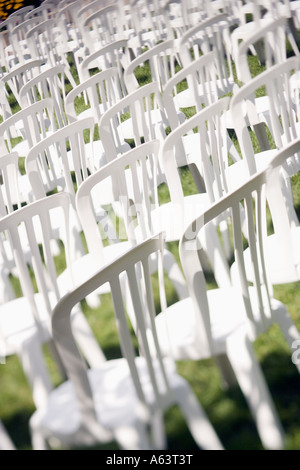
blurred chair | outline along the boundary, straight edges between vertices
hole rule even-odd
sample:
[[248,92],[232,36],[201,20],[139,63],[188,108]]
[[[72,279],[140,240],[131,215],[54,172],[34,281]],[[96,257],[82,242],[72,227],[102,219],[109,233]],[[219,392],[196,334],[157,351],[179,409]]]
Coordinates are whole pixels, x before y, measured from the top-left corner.
[[[233,96],[230,107],[231,115],[241,155],[244,160],[249,176],[267,165],[276,153],[280,149],[297,137],[299,130],[299,95],[298,79],[300,62],[298,57],[291,57],[282,63],[276,64],[260,74],[241,87]],[[299,167],[299,161],[293,157],[286,162],[282,175],[281,191],[278,196],[274,205],[270,199],[269,203],[275,212],[280,194],[285,203],[287,213],[292,224],[300,225],[294,208],[290,177]],[[265,90],[264,96],[255,98],[263,86]]]
[[20,91],[19,95],[22,108],[42,99],[50,97],[53,99],[54,103],[57,122],[59,127],[64,126],[67,122],[65,114],[64,105],[66,94],[66,86],[65,81],[67,76],[65,66],[60,64],[47,69],[39,75],[33,78],[23,85]]
[[27,45],[32,59],[40,58],[46,60],[51,66],[64,65],[64,72],[73,88],[76,84],[75,80],[73,77],[66,55],[67,51],[63,50],[62,46],[64,43],[64,38],[62,35],[62,26],[54,19],[52,18],[37,24],[27,31],[25,36]]
[[[175,73],[176,66],[179,66],[176,55],[175,40],[171,38],[170,40],[164,41],[152,47],[148,50],[140,54],[128,64],[124,71],[124,79],[126,87],[129,93],[135,90],[144,84],[143,79],[148,75],[149,82],[156,81],[159,85],[161,91],[165,84]],[[142,76],[139,83],[139,76]],[[142,73],[144,69],[146,73]]]
[[[115,104],[102,115],[99,124],[99,130],[100,138],[103,144],[107,161],[110,161],[126,151],[130,150],[130,147],[135,147],[150,140],[158,139],[162,142],[165,138],[166,134],[166,130],[169,124],[162,101],[162,99],[157,82],[153,82],[143,86],[131,93]],[[164,179],[162,168],[159,166],[160,178]]]
[[26,39],[26,35],[29,30],[35,26],[40,22],[40,18],[34,16],[33,18],[16,23],[14,27],[9,31],[9,41],[12,47],[14,55],[16,59],[16,63],[23,64],[25,61],[40,58],[32,55],[31,56],[31,52],[28,47],[28,43]]
[[97,69],[102,71],[112,67],[117,67],[119,74],[120,82],[121,80],[123,94],[126,94],[126,89],[123,76],[124,68],[129,64],[130,60],[128,46],[128,39],[122,39],[113,42],[107,45],[95,52],[86,56],[78,66],[78,74],[80,83],[90,77],[92,69]]
[[[116,158],[87,178],[79,187],[76,196],[76,207],[78,216],[82,226],[89,253],[103,266],[125,250],[152,235],[159,228],[168,229],[169,235],[168,239],[172,239],[174,229],[181,222],[176,215],[176,207],[165,204],[159,205],[157,165],[158,165],[159,141],[155,140],[140,145]],[[166,247],[164,251],[164,267],[178,297],[183,298],[187,295],[187,291],[182,273],[174,256]]]
[[[190,296],[166,312],[156,317],[156,321],[159,341],[161,345],[170,343],[170,347],[162,348],[162,352],[178,360],[190,359],[199,360],[225,354],[229,360],[239,385],[247,401],[256,423],[257,429],[264,447],[274,449],[282,448],[284,444],[284,435],[264,377],[254,351],[252,343],[274,323],[278,323],[291,349],[294,340],[299,338],[299,334],[285,306],[279,301],[274,299],[267,264],[264,257],[264,226],[266,222],[264,215],[264,188],[267,183],[271,172],[268,169],[250,178],[247,182],[215,203],[194,220],[186,229],[180,243],[180,257],[186,278]],[[199,253],[205,249],[209,236],[206,230],[211,224],[218,223],[219,217],[226,217],[232,223],[232,240],[234,248],[234,269],[228,264],[232,274],[232,285],[207,289],[205,276],[199,258]],[[246,220],[251,263],[246,265],[244,258],[243,231]],[[249,284],[246,274],[246,269],[251,270],[253,282]]]
[[[104,70],[92,76],[89,76],[69,92],[65,100],[65,109],[68,120],[71,121],[83,118],[89,115],[94,117],[97,122],[99,122],[102,114],[117,102],[123,98],[122,88],[118,69],[115,67],[110,67],[106,70]],[[80,101],[83,106],[79,106]],[[82,110],[82,107],[87,108]]]
[[173,130],[181,123],[178,117],[178,110],[184,111],[186,116],[190,116],[197,112],[201,111],[203,107],[211,104],[227,94],[228,90],[224,85],[224,81],[218,76],[218,67],[216,66],[217,56],[215,51],[210,51],[186,65],[165,83],[162,91],[163,101],[170,124]]
[[13,152],[11,151],[18,152],[20,157],[25,157],[32,146],[57,129],[57,123],[55,119],[54,104],[52,98],[45,98],[21,109],[5,119],[0,125],[0,148],[2,153]]
[[[9,93],[11,92],[18,105],[21,106],[19,95],[20,90],[23,85],[28,81],[41,73],[47,65],[44,60],[40,59],[35,59],[24,62],[25,63],[14,68],[11,71],[4,74],[0,81],[1,95],[2,97],[4,93],[7,104],[8,102]],[[5,119],[13,113],[12,107],[8,104],[7,108],[7,112],[3,114],[3,118]]]
[[232,44],[233,56],[236,67],[237,77],[240,82],[244,84],[248,82],[252,77],[248,61],[249,50],[253,54],[257,54],[259,63],[267,69],[273,65],[287,61],[287,46],[290,44],[293,54],[299,57],[299,49],[296,43],[293,35],[289,27],[286,17],[270,18],[267,17],[259,21],[258,25],[255,21],[246,24],[247,29],[251,29],[241,39],[238,34],[239,28],[232,32]]
[[[86,446],[115,441],[122,450],[141,450],[163,448],[165,443],[163,432],[159,427],[163,413],[173,405],[177,405],[183,414],[190,432],[200,448],[209,449],[222,449],[221,444],[205,414],[186,381],[176,373],[172,359],[162,358],[153,319],[154,314],[153,293],[149,270],[149,258],[162,250],[162,236],[155,236],[134,248],[100,270],[92,277],[58,302],[53,312],[52,323],[53,336],[64,362],[69,379],[53,392],[44,408],[39,409],[30,419],[33,447],[37,449],[46,449],[54,436],[65,445]],[[76,346],[70,326],[70,312],[75,305],[96,289],[109,282],[121,348],[121,357],[88,370]],[[122,278],[125,274],[128,280],[135,318],[140,333],[136,336],[139,354],[135,352],[130,323],[126,314],[122,291]]]
[[178,47],[179,55],[182,66],[186,66],[199,57],[208,53],[214,51],[216,55],[215,65],[221,90],[226,90],[226,93],[231,92],[236,85],[232,65],[233,62],[231,42],[231,35],[230,30],[232,23],[231,19],[224,13],[220,13],[206,19],[187,30],[180,39]]
[[[24,372],[31,388],[34,402],[37,408],[43,405],[53,384],[43,351],[43,347],[48,345],[57,363],[58,371],[64,371],[55,347],[52,342],[51,323],[51,313],[55,302],[74,285],[69,274],[69,284],[63,283],[59,275],[66,270],[71,270],[72,256],[68,234],[70,229],[69,222],[70,197],[67,193],[59,193],[31,203],[5,216],[0,219],[1,245],[1,260],[5,260],[5,253],[3,249],[3,241],[10,245],[15,267],[14,272],[15,281],[19,283],[19,292],[12,298],[0,304],[0,323],[1,337],[4,344],[5,357],[16,353],[22,364]],[[95,361],[104,360],[103,354],[90,331],[89,327],[78,306],[74,312],[73,328],[78,341],[85,352],[87,360]],[[53,238],[52,223],[55,218],[51,214],[54,209],[56,216],[60,215],[60,238],[65,249],[65,261],[61,267],[56,265],[51,242]],[[25,255],[23,247],[26,243],[30,248]],[[30,253],[30,261],[27,260]]]

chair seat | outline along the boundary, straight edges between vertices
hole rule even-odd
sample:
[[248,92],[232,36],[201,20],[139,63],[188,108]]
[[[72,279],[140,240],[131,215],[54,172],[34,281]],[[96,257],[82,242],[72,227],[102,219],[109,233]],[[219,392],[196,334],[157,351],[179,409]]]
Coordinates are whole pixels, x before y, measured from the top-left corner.
[[[266,248],[265,252],[266,256],[267,267],[269,272],[271,283],[275,285],[290,283],[299,281],[300,269],[299,271],[300,263],[300,247],[299,243],[300,235],[300,226],[291,228],[291,246],[283,246],[278,237],[274,234],[268,236],[265,244]],[[245,259],[246,267],[248,267],[250,262],[250,254],[248,248],[245,252]],[[248,269],[247,276],[251,282],[252,277]]]
[[[180,108],[192,107],[196,105],[195,101],[194,94],[191,88],[186,88],[188,89],[182,91],[175,95],[174,100],[177,106]],[[233,88],[237,85],[232,81],[227,81],[226,88],[225,86],[226,80],[220,81],[222,80],[216,80],[217,92],[218,96],[214,96],[212,92],[211,94],[212,98],[216,99],[221,96],[225,94],[233,91]],[[214,86],[214,82],[209,82],[211,83],[206,83],[205,88],[201,83],[198,87],[198,95],[201,99],[204,104],[206,90],[208,89],[213,90]]]
[[[165,313],[160,313],[156,318],[156,323],[158,334],[163,354],[171,354],[174,360],[201,360],[209,357],[201,347],[201,342],[197,336],[197,327],[192,299],[189,297],[168,307]],[[211,328],[215,354],[223,354],[226,350],[226,340],[232,335],[244,327],[246,335],[247,319],[240,290],[233,288],[226,289],[212,289],[207,291],[208,302],[211,319]],[[282,307],[281,302],[273,299],[272,307],[274,308],[274,312],[280,312]],[[254,315],[258,315],[258,308],[256,304],[256,310],[254,310]],[[253,294],[254,296],[254,289],[250,288]]]
[[[87,254],[79,258],[72,263],[72,276],[70,270],[66,270],[58,276],[58,280],[61,296],[65,294],[73,288],[78,286],[84,282],[107,264],[116,259],[131,248],[133,246],[127,241],[121,242],[105,246],[103,252],[104,259],[101,265],[99,258],[92,254]],[[109,284],[104,284],[102,288],[96,291],[99,294],[110,292]]]
[[[140,409],[134,386],[131,377],[128,365],[126,360],[122,358],[108,361],[104,363],[97,369],[89,369],[88,376],[93,393],[97,416],[100,424],[113,433],[116,428],[121,427],[130,427],[137,421]],[[31,424],[33,428],[37,425],[40,430],[44,428],[54,434],[61,435],[63,430],[66,435],[74,433],[78,429],[80,422],[80,417],[73,386],[69,380],[51,392],[48,402],[46,407],[38,409],[31,418]],[[146,399],[149,404],[153,403],[153,392],[147,369],[146,363],[142,357],[136,358],[136,364],[142,376],[142,384]],[[182,379],[176,374],[173,361],[167,360],[165,361],[173,386],[180,388]],[[162,393],[166,393],[165,387],[162,381],[162,376],[159,377],[158,385]],[[131,432],[129,428],[127,432]]]
[[[268,123],[268,119],[270,114],[270,104],[269,97],[267,96],[260,96],[255,99],[255,109],[258,116],[261,120],[263,122],[264,122]],[[233,118],[232,119],[231,109],[229,109],[226,114],[226,127],[229,129],[234,129]],[[247,114],[247,108],[246,103],[247,102],[243,103],[243,115],[246,120],[247,125],[250,125]]]
[[179,240],[185,228],[199,215],[209,206],[209,199],[207,193],[200,193],[193,195],[187,196],[183,198],[182,205],[171,202],[166,203],[153,210],[151,216],[152,226],[153,228],[152,233],[158,233],[162,231],[165,232],[167,241]]
[[[151,111],[151,115],[152,125],[156,126],[163,131],[169,124],[166,117],[161,112],[161,110],[157,109]],[[120,135],[123,135],[124,139],[132,139],[134,135],[132,119],[130,118],[122,122],[119,126],[120,131]],[[185,116],[182,111],[178,110],[177,113],[179,118],[180,124],[185,120]],[[141,120],[138,123],[139,129],[138,129],[140,137],[144,137],[144,133]],[[149,130],[147,127],[147,133]]]
[[[37,334],[37,327],[29,304],[26,298],[20,297],[5,303],[0,307],[0,320],[1,334],[5,343],[5,352],[7,356],[14,354],[18,351],[20,346],[26,341],[28,341]],[[50,315],[46,308],[43,298],[41,294],[36,294],[35,299],[44,336],[44,340],[50,339]],[[50,300],[53,306],[55,305],[56,301],[54,294],[50,296]]]

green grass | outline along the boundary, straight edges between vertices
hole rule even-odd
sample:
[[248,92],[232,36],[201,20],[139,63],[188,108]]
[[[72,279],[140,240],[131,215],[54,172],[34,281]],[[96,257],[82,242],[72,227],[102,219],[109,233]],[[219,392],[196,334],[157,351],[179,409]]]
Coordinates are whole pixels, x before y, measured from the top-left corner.
[[[236,385],[229,389],[224,388],[218,367],[213,359],[199,361],[182,361],[178,363],[178,371],[191,385],[217,432],[226,449],[249,449],[254,450],[262,448],[254,423],[240,389]],[[291,361],[290,353],[278,327],[274,326],[255,342],[255,349],[268,383],[287,437],[286,449],[300,450],[300,377]],[[0,365],[0,416],[18,449],[31,449],[28,421],[35,408],[32,400],[31,393],[18,358],[13,356],[8,358],[5,365]],[[110,296],[103,296],[100,308],[94,311],[83,301],[83,308],[91,325],[94,329],[104,352],[108,358],[117,358],[120,353]],[[183,417],[178,409],[174,407],[165,415],[169,450],[183,449],[196,450],[196,446],[188,430]],[[275,296],[285,303],[298,328],[300,329],[300,294],[299,283],[275,286]],[[296,209],[300,214],[300,176],[296,175],[292,180]],[[195,187],[188,172],[183,170],[181,174],[185,194],[195,192]],[[54,382],[58,384],[61,379],[48,350],[44,349]],[[253,76],[259,73],[262,69],[255,58],[249,57]],[[175,301],[177,296],[169,282],[167,289],[169,303]],[[165,201],[169,198],[167,187],[163,185],[160,189],[160,198]],[[140,70],[139,79],[145,84],[149,78],[145,70]],[[168,245],[178,261],[178,247],[175,242]],[[116,448],[114,443],[105,448],[112,449]]]

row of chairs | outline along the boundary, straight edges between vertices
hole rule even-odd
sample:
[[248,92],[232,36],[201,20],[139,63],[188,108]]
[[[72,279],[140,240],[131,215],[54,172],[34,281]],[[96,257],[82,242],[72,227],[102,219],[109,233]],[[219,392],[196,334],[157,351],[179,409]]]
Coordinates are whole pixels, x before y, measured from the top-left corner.
[[[173,360],[227,357],[255,418],[262,443],[269,448],[283,447],[283,433],[251,343],[275,317],[280,324],[290,345],[299,336],[284,306],[271,300],[272,284],[293,279],[300,279],[294,250],[297,245],[285,242],[292,233],[296,242],[298,225],[291,195],[290,177],[298,168],[297,146],[287,147],[297,136],[297,76],[299,57],[291,35],[295,56],[285,61],[282,56],[264,72],[238,89],[231,70],[228,76],[219,58],[228,58],[224,46],[230,48],[230,27],[232,19],[221,13],[181,31],[182,37],[168,39],[131,59],[126,50],[131,40],[122,38],[76,61],[80,82],[68,94],[64,87],[65,64],[52,65],[48,57],[37,57],[3,76],[2,83],[9,84],[22,109],[15,113],[3,105],[8,113],[0,127],[1,149],[8,157],[1,159],[3,179],[1,232],[9,231],[2,245],[4,297],[2,319],[9,319],[6,335],[7,351],[18,353],[31,384],[37,411],[30,420],[34,448],[45,448],[54,436],[70,445],[86,445],[116,439],[122,448],[165,447],[165,438],[161,424],[164,409],[175,402],[180,405],[195,440],[202,449],[223,447],[186,382],[176,372]],[[85,297],[95,306],[95,292],[112,292],[124,359],[117,362],[106,361],[78,304]],[[251,225],[249,191],[257,191],[258,215],[264,206],[261,189],[266,183],[268,200],[274,220],[279,216],[281,221],[273,236],[265,240],[270,260],[276,263],[280,259],[287,269],[271,269],[271,286],[266,281],[265,267],[251,273],[249,261],[252,256],[256,267],[254,224],[260,232],[262,219]],[[52,350],[62,369],[74,384],[78,402],[73,402],[70,381],[54,391],[39,352],[42,341],[53,338]],[[235,249],[240,253],[242,232],[250,244],[246,272],[242,287],[244,303],[232,283],[244,270],[239,257],[232,267],[227,262],[234,252],[230,240],[229,206],[232,210]],[[155,317],[151,304],[149,272],[159,272],[162,314]],[[180,300],[167,309],[163,293],[163,266],[174,285]],[[206,292],[200,260],[208,258],[219,286],[214,292]],[[141,357],[135,361],[121,301],[122,295],[140,346]],[[181,167],[189,167],[195,180],[196,194],[185,197],[179,175]],[[57,277],[53,256],[61,251],[56,239],[64,240],[67,269]],[[9,275],[19,275],[24,297],[15,299],[10,287]],[[90,367],[88,380],[69,326],[69,314],[72,309],[72,330]],[[186,281],[166,243],[180,240],[180,257]],[[149,59],[153,82],[145,84],[138,83],[140,69]],[[253,149],[248,130],[251,124],[266,158]],[[271,20],[284,39],[288,26],[285,18]],[[161,205],[158,187],[166,184],[171,201]],[[16,313],[28,322],[26,335],[15,335],[14,327],[22,325]],[[90,108],[88,113],[77,114],[76,100],[79,96]],[[91,385],[101,395],[98,407],[91,406]],[[31,284],[27,265],[36,272],[38,296]],[[289,255],[280,257],[276,243],[284,239]],[[253,99],[254,91],[266,85],[267,93],[263,99]],[[103,65],[114,50],[123,52],[113,64]],[[232,128],[238,137],[242,159],[230,137]],[[263,315],[266,297],[270,308],[258,323],[255,316],[258,309]],[[188,119],[182,109],[195,106],[196,113]],[[266,143],[266,123],[276,146]],[[79,235],[83,231],[89,249],[86,255]],[[266,35],[265,52],[271,50],[272,36]],[[25,157],[25,173],[21,175],[19,169],[20,157]],[[220,308],[233,302],[231,316]],[[285,162],[284,170],[270,173],[270,164],[278,168]],[[101,71],[90,77],[88,72],[96,64]],[[182,81],[189,87],[173,96]],[[142,315],[146,299],[149,307],[149,318]],[[147,424],[151,424],[153,443],[148,440]],[[124,223],[121,234],[111,220]],[[18,82],[19,72],[23,80],[28,72],[31,78],[25,83]],[[221,312],[226,316],[225,325],[217,324]],[[251,294],[246,289],[246,279],[254,284]],[[264,168],[269,168],[249,181],[249,176]],[[162,264],[152,255],[161,251]],[[188,62],[187,56],[192,43],[195,47]],[[235,201],[244,198],[248,204],[241,206]],[[141,299],[136,295],[142,278]],[[42,72],[40,67],[45,63],[52,66]],[[188,45],[182,55],[184,35]],[[282,158],[273,159],[282,147]],[[198,237],[204,221],[205,233]],[[233,99],[223,96],[233,91]],[[24,307],[14,309],[24,299]],[[156,378],[150,388],[149,377]],[[197,57],[198,43],[203,48]],[[107,416],[101,407],[108,405]],[[256,290],[257,305],[252,304]],[[18,134],[23,140],[15,145]],[[104,248],[103,237],[110,243]],[[220,228],[223,244],[217,235]],[[171,69],[171,77],[163,73]],[[250,337],[247,324],[250,317]],[[38,245],[43,247],[41,257]]]

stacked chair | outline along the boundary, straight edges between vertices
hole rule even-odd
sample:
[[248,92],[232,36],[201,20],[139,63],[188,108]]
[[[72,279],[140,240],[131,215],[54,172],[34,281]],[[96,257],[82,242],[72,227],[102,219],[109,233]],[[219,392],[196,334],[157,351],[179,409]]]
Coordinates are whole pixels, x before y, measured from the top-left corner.
[[[238,384],[248,406],[264,449],[285,449],[285,432],[253,343],[277,323],[291,352],[300,341],[299,332],[285,304],[276,299],[273,286],[300,281],[299,222],[294,201],[293,179],[300,169],[300,57],[297,38],[299,24],[298,2],[203,0],[106,0],[44,0],[39,6],[22,7],[1,24],[0,51],[0,307],[0,359],[17,355],[29,387],[35,409],[28,422],[33,450],[64,448],[71,449],[112,445],[125,450],[167,449],[168,437],[165,426],[165,412],[177,405],[195,445],[200,449],[217,450],[225,448],[189,381],[179,373],[180,362],[213,360],[226,385]],[[119,351],[118,358],[108,359],[93,326],[98,322],[102,325],[106,298],[110,299]],[[16,449],[0,420],[0,449]],[[260,74],[252,77],[251,60],[258,62]],[[54,381],[48,362],[59,372],[59,380]],[[93,310],[93,322],[86,315],[86,308]],[[207,288],[212,277],[215,288]]]

